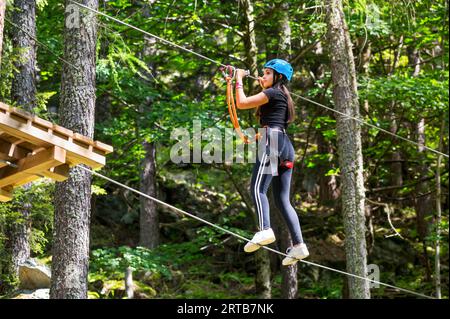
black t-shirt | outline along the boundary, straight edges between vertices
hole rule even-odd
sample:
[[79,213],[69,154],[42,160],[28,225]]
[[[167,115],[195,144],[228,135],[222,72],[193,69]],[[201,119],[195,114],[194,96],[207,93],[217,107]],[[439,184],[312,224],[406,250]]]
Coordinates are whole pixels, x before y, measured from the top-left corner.
[[261,106],[260,109],[260,124],[264,126],[267,125],[273,127],[287,128],[288,112],[288,100],[285,94],[280,89],[270,88],[262,91],[268,97],[269,101],[268,103]]

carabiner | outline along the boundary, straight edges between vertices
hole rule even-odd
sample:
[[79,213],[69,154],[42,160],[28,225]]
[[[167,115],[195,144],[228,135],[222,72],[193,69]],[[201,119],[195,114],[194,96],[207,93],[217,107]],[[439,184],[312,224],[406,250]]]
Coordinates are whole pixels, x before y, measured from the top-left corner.
[[224,66],[226,67],[222,67],[219,69],[223,72],[222,73],[225,78],[229,77],[229,78],[233,79],[235,78],[236,70],[233,66],[229,65]]

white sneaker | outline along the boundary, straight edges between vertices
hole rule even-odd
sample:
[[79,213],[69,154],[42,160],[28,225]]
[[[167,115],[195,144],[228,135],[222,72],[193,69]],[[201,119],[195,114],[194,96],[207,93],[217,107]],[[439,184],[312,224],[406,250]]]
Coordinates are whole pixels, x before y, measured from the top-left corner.
[[247,243],[244,247],[244,251],[248,253],[254,252],[254,251],[258,250],[261,246],[266,245],[273,243],[276,239],[273,230],[270,228],[267,229],[256,233],[250,242]]
[[306,244],[302,243],[302,244],[292,247],[288,248],[287,252],[285,253],[290,257],[285,257],[282,262],[282,265],[287,266],[295,264],[296,262],[309,256],[309,252],[307,248]]

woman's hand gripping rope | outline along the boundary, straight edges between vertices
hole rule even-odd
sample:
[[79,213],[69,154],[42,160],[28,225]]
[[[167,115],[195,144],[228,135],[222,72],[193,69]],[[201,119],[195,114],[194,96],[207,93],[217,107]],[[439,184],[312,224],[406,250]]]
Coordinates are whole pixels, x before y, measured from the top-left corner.
[[[226,98],[228,107],[228,109],[233,126],[241,139],[246,144],[253,142],[250,138],[243,133],[240,127],[238,119],[235,101],[233,93],[232,85],[232,81],[237,78],[243,79],[242,77],[249,75],[249,70],[237,69],[232,66],[228,65],[225,67],[220,68],[227,82]],[[242,88],[242,83],[236,81],[236,89]],[[260,136],[259,133],[255,135],[254,141],[258,140]]]

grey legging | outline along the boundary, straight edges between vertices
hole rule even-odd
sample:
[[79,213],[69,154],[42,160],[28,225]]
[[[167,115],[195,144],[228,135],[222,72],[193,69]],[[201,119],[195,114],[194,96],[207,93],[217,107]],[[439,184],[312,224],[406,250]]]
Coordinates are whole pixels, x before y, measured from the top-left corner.
[[[262,154],[256,158],[256,162],[253,169],[251,184],[251,192],[256,209],[259,223],[259,230],[270,228],[270,222],[269,203],[266,193],[272,181],[273,183],[272,187],[276,206],[281,211],[289,229],[294,245],[298,244],[303,242],[299,219],[295,211],[290,202],[290,186],[293,169],[278,165],[285,160],[294,161],[294,149],[290,140],[287,134],[273,130],[266,129],[272,131],[268,134],[264,134],[262,140],[266,142],[266,148],[262,143]],[[271,171],[270,155],[275,156],[271,159],[276,162],[278,170],[278,176]],[[267,136],[271,136],[270,140]],[[275,145],[271,147],[270,144]]]

